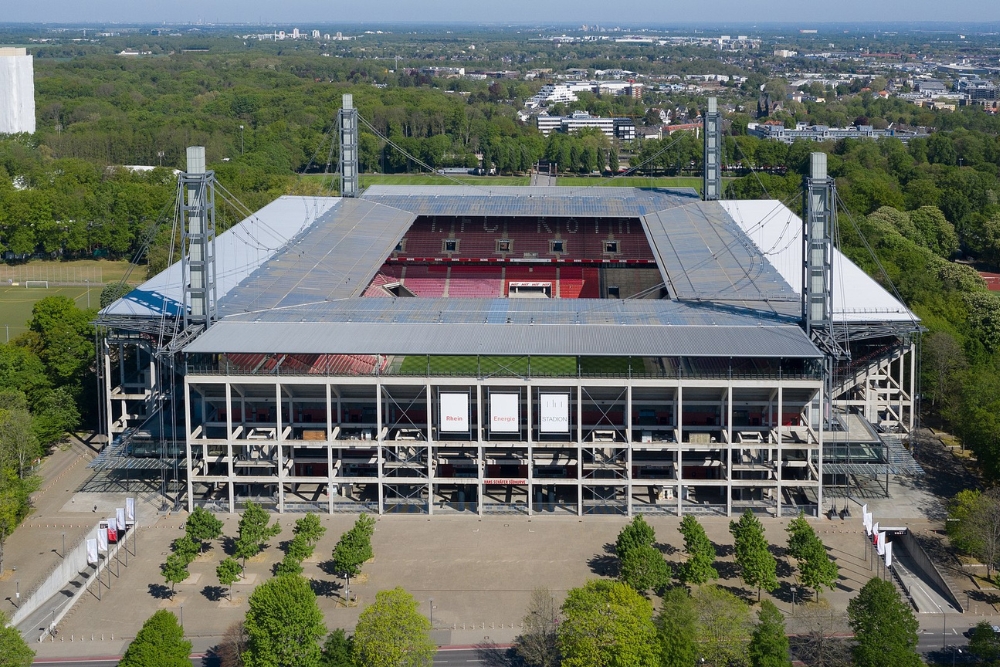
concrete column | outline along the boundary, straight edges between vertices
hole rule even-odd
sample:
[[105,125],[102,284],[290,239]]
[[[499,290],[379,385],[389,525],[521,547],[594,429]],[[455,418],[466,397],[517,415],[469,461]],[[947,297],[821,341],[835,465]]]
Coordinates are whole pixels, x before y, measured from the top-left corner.
[[777,398],[777,442],[778,462],[777,473],[778,477],[779,511],[779,519],[780,517],[780,509],[781,495],[783,488],[782,480],[783,470],[783,437],[782,433],[783,413],[783,385],[779,379]]
[[533,501],[534,462],[533,455],[532,418],[533,414],[532,397],[532,389],[530,384],[525,387],[526,393],[527,449],[528,455],[528,515],[532,516],[534,512]]
[[582,457],[583,450],[582,437],[582,386],[578,384],[576,388],[576,406],[577,418],[576,422],[577,440],[577,451],[578,471],[577,475],[578,489],[578,516],[583,516],[584,511],[583,498],[583,475],[584,473]]
[[[190,409],[184,409],[185,427],[185,438],[186,452],[188,464],[187,487],[188,511],[193,512],[194,508],[193,485],[193,472],[192,468],[193,464],[191,442],[191,413]],[[185,405],[189,405],[190,394],[189,393],[189,384],[187,378],[185,377],[183,386],[185,394]],[[232,511],[232,505],[229,510]]]
[[626,500],[627,516],[631,517],[633,513],[632,497],[633,483],[633,450],[632,445],[633,441],[632,432],[632,388],[629,384],[626,388],[626,403],[625,407],[626,425]]
[[909,348],[910,360],[910,371],[909,394],[910,409],[909,418],[909,432],[912,433],[915,427],[915,412],[917,408],[915,376],[916,376],[916,354],[915,345],[912,341]]
[[727,517],[732,515],[733,466],[733,442],[732,419],[733,387],[730,381],[726,391],[727,396],[726,405],[727,453]]
[[682,497],[683,491],[683,421],[682,412],[683,390],[682,386],[678,384],[675,400],[676,406],[675,412],[677,428],[677,466],[676,471],[678,483],[677,490],[677,515],[680,517],[683,513],[683,501]]
[[226,425],[227,439],[227,453],[228,457],[227,470],[227,490],[229,494],[229,498],[230,510],[232,507],[232,499],[234,482],[235,478],[233,420],[232,390],[231,383],[227,381],[225,385]]
[[384,514],[384,493],[383,460],[384,456],[381,438],[383,394],[381,383],[376,383],[376,425],[375,434],[376,438],[375,442],[376,450],[377,476],[378,506],[378,515]]
[[279,514],[284,514],[284,487],[283,483],[285,478],[283,453],[282,449],[283,435],[282,407],[282,390],[280,382],[275,384],[276,395],[276,438],[275,442],[278,477],[278,510]]
[[817,496],[818,500],[817,513],[817,518],[822,511],[823,505],[823,459],[824,433],[822,421],[822,417],[825,413],[825,405],[826,397],[824,392],[825,386],[825,382],[820,384],[819,394],[820,426],[818,430],[818,439],[819,443],[818,448],[817,472],[818,476]]
[[327,434],[325,447],[327,455],[328,475],[327,474],[328,484],[327,488],[328,494],[328,513],[333,514],[333,497],[334,493],[333,488],[334,484],[333,479],[333,444],[332,440],[333,418],[332,393],[330,384],[326,381],[325,386],[325,406]]

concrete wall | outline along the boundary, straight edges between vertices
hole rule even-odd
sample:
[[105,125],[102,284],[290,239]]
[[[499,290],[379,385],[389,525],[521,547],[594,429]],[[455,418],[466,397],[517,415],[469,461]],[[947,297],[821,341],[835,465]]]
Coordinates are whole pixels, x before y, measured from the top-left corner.
[[86,539],[97,539],[98,529],[96,525],[87,534],[84,539],[65,555],[64,559],[49,575],[38,588],[31,592],[11,618],[11,625],[16,626],[34,612],[47,600],[61,591],[66,585],[80,574],[88,570],[92,570],[87,561]]
[[945,580],[936,566],[910,531],[908,529],[903,535],[894,537],[893,542],[900,544],[905,548],[913,564],[918,570],[917,574],[933,585],[957,609],[964,613],[965,607],[959,602],[958,597]]

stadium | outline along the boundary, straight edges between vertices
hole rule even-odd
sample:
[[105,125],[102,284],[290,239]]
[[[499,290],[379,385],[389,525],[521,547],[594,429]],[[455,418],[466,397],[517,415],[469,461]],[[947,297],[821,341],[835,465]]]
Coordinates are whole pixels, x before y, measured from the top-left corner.
[[816,154],[804,198],[807,224],[778,200],[719,201],[719,116],[713,105],[705,119],[705,201],[694,190],[535,186],[373,186],[359,193],[355,162],[357,115],[347,102],[340,118],[342,197],[281,197],[215,238],[213,175],[204,169],[204,149],[192,149],[179,186],[182,259],[100,312],[99,353],[108,445],[91,466],[106,489],[135,480],[161,484],[177,503],[232,512],[251,499],[279,512],[307,511],[485,515],[730,514],[748,509],[776,516],[825,512],[827,497],[887,495],[889,475],[919,473],[904,444],[914,424],[915,342],[920,324],[901,302],[833,247],[833,182],[825,174],[825,155]]

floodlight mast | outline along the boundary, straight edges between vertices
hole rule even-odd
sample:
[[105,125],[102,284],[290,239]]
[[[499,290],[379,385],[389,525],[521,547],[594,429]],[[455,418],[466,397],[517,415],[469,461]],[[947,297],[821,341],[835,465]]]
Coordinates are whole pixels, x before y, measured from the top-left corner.
[[184,279],[184,328],[194,325],[202,325],[207,328],[217,317],[217,307],[215,225],[215,172],[206,170],[205,148],[201,146],[187,147],[187,171],[180,174],[180,202],[182,229],[182,271]]
[[353,105],[353,96],[349,94],[343,94],[342,109],[338,112],[338,117],[340,148],[340,196],[353,198],[359,196],[358,152],[359,136],[359,128],[358,111]]
[[703,200],[708,201],[721,199],[721,142],[722,138],[721,121],[721,115],[718,109],[716,97],[709,97],[707,110],[703,115],[703,138],[704,143],[703,166]]

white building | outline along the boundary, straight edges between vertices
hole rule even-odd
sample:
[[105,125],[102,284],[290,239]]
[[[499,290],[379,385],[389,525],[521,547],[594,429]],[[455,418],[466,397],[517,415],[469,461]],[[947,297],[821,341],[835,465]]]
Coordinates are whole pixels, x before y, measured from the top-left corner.
[[34,133],[36,129],[33,72],[33,57],[23,48],[0,48],[0,134]]
[[312,30],[312,38],[315,39],[319,39],[320,37],[320,31],[318,30]]

